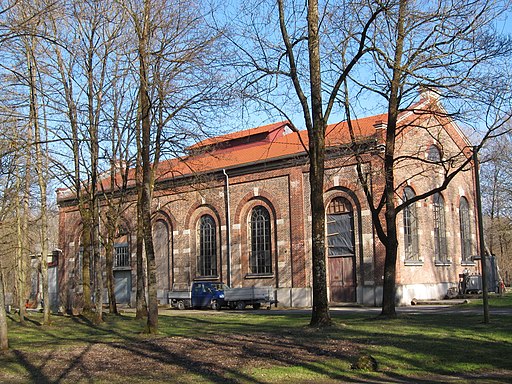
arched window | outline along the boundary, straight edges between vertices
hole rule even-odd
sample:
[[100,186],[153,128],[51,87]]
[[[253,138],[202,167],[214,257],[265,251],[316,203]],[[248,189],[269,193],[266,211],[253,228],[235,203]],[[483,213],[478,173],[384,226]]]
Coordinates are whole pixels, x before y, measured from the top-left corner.
[[428,149],[427,155],[427,159],[433,162],[440,162],[441,160],[441,152],[439,148],[435,145],[431,145]]
[[[405,261],[419,261],[418,232],[418,223],[415,203],[406,205],[403,210],[404,243],[405,251]],[[415,196],[414,191],[409,187],[405,187],[403,195],[403,201],[406,202]]]
[[437,193],[433,195],[434,231],[435,260],[437,262],[444,263],[448,263],[447,250],[446,227],[445,211],[444,200],[441,194]]
[[251,213],[250,220],[251,251],[249,260],[250,266],[250,273],[255,274],[272,274],[271,241],[271,234],[270,215],[267,209],[260,205],[253,208]]
[[461,248],[461,258],[463,262],[470,261],[472,244],[471,241],[470,216],[469,215],[469,205],[467,199],[464,197],[462,197],[460,203],[459,212],[460,226]]
[[353,211],[350,203],[346,198],[338,197],[331,201],[327,208],[327,244],[328,256],[347,256],[355,254],[354,237]]
[[[166,222],[160,219],[155,222],[153,232],[154,250],[156,267],[156,273],[157,291],[160,293],[170,289],[170,278],[169,274],[170,268],[170,243],[169,228]],[[167,298],[161,297],[157,298],[164,300]]]
[[200,219],[198,231],[199,233],[199,252],[197,258],[197,272],[199,276],[217,276],[217,255],[216,232],[216,227],[214,219],[209,215],[203,215]]

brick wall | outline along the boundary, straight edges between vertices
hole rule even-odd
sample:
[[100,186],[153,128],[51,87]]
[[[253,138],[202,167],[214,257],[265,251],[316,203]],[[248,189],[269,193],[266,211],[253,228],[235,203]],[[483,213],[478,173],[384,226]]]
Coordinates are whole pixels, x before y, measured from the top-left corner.
[[[169,271],[160,271],[159,276],[169,281],[161,287],[186,286],[197,278],[198,222],[202,215],[207,214],[214,218],[216,230],[218,280],[228,282],[233,286],[269,285],[275,288],[283,305],[310,305],[311,271],[311,218],[307,167],[298,160],[283,167],[261,165],[248,172],[229,170],[229,203],[227,199],[225,177],[221,171],[203,178],[189,179],[189,184],[175,185],[169,184],[164,188],[156,188],[153,204],[156,220],[164,221],[169,229]],[[431,196],[415,204],[419,213],[420,257],[422,262],[416,265],[406,265],[403,247],[402,214],[398,218],[400,243],[398,252],[397,283],[406,301],[411,295],[420,294],[425,286],[434,286],[438,291],[449,285],[456,284],[462,269],[468,267],[476,271],[475,265],[463,265],[460,257],[459,202],[463,195],[470,203],[473,247],[476,255],[476,232],[472,173],[470,169],[456,177],[446,190],[442,192],[445,201],[450,264],[436,265],[433,255],[432,202]],[[355,275],[358,303],[378,304],[380,300],[385,252],[385,248],[376,236],[366,198],[358,181],[354,158],[345,155],[329,160],[326,164],[325,197],[326,206],[335,197],[345,197],[353,207],[354,217],[355,261]],[[73,294],[79,291],[75,276],[76,255],[79,249],[80,218],[76,208],[62,205],[60,209],[60,244],[64,258],[59,271],[62,302],[69,307],[73,302]],[[248,225],[251,209],[258,205],[265,207],[270,214],[272,243],[272,273],[264,276],[251,275],[249,269],[250,247]],[[445,158],[459,149],[452,137],[443,129],[437,129],[434,121],[428,121],[431,130],[408,129],[397,143],[398,154],[423,156],[433,142],[441,143]],[[396,172],[397,185],[409,185],[419,194],[431,189],[441,182],[442,177],[431,165],[405,160],[397,163]],[[365,156],[364,168],[376,195],[380,196],[384,187],[379,152]],[[131,231],[132,279],[132,303],[135,297],[135,205],[132,197],[123,216],[124,226]],[[164,302],[166,291],[158,293]],[[226,221],[229,206],[230,224]],[[228,231],[231,239],[228,245]]]

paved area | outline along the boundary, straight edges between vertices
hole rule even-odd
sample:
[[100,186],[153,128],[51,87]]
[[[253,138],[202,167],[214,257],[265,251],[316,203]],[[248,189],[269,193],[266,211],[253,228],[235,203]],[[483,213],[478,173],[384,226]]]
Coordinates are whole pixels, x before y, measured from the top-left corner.
[[[462,305],[462,300],[445,300],[429,304],[398,307],[396,307],[397,314],[446,313],[475,314],[483,314],[483,307],[479,307]],[[272,307],[271,310],[262,309],[256,310],[249,308],[244,309],[243,312],[258,315],[258,314],[273,315],[295,314],[300,315],[309,315],[311,312],[311,308],[300,308],[302,309]],[[342,316],[346,313],[365,313],[377,316],[381,311],[381,307],[343,306],[330,307],[331,316]],[[206,310],[182,310],[161,308],[159,313],[162,315],[167,315],[171,316],[175,315],[195,313],[199,311],[203,314],[209,314],[213,315],[232,312],[235,313],[240,313],[241,311],[223,309],[220,311]],[[489,312],[490,316],[495,315],[508,315],[512,316],[512,308],[507,307],[491,308]],[[131,309],[125,309],[125,311],[134,311]]]

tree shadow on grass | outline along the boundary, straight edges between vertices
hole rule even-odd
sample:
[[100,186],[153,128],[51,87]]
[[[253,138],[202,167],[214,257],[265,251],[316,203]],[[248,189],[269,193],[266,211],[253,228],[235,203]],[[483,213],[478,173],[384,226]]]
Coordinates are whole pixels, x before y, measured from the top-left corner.
[[41,369],[31,362],[31,360],[22,352],[18,350],[13,350],[12,352],[20,364],[24,367],[34,383],[47,384],[53,383],[46,376]]
[[[472,327],[456,326],[452,317],[440,318],[432,322],[412,316],[402,319],[404,326],[411,325],[421,330],[420,324],[443,328],[444,339],[429,333],[402,334],[400,324],[388,332],[385,322],[369,329],[360,328],[355,324],[371,320],[364,318],[355,319],[352,325],[331,329],[325,333],[309,331],[301,326],[282,327],[265,325],[243,327],[243,319],[230,322],[225,319],[212,317],[208,319],[184,316],[161,323],[168,328],[175,324],[186,323],[178,333],[169,328],[167,336],[143,337],[129,334],[134,324],[131,318],[99,327],[84,317],[71,318],[71,322],[84,328],[78,336],[69,340],[74,350],[67,349],[64,337],[50,349],[34,352],[13,352],[19,363],[24,366],[32,382],[45,384],[86,380],[93,382],[98,380],[124,383],[123,378],[136,378],[142,381],[166,381],[203,380],[215,383],[240,383],[257,384],[267,381],[259,378],[259,373],[273,375],[276,369],[301,369],[306,372],[304,383],[310,381],[381,383],[437,383],[456,380],[453,367],[476,363],[475,355],[484,356],[496,350],[512,353],[510,343],[504,342],[496,346],[487,338],[460,340],[460,332],[471,332]],[[387,364],[380,372],[352,371],[349,367],[359,352],[368,352]],[[509,375],[491,372],[487,375],[464,375],[471,382],[485,381],[490,376],[495,383],[509,383]],[[509,365],[502,357],[489,359],[489,364],[497,371],[506,371]],[[415,371],[432,373],[427,377],[410,376]],[[422,361],[417,355],[432,356],[432,361]],[[183,336],[178,335],[188,327],[190,334]],[[399,371],[399,366],[405,367],[407,374]],[[393,366],[394,361],[404,363]]]

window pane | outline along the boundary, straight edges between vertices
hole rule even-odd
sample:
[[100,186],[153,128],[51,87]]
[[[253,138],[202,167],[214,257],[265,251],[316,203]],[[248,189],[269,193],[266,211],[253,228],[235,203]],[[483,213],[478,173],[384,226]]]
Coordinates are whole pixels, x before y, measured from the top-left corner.
[[469,261],[471,256],[471,232],[470,228],[469,205],[467,199],[463,198],[461,199],[459,212],[460,220],[460,225],[461,247],[461,253],[462,261]]
[[447,251],[446,230],[445,215],[444,200],[442,196],[437,192],[433,197],[434,221],[434,234],[435,256],[436,260],[440,262],[447,262]]
[[270,219],[270,215],[267,209],[262,206],[257,206],[252,211],[250,221],[251,249],[250,260],[250,272],[256,274],[267,274],[272,273],[271,240]]
[[353,225],[353,213],[351,205],[345,198],[336,198],[332,200],[327,209],[327,246],[328,256],[340,256],[355,255]]
[[114,267],[130,267],[130,257],[128,247],[128,245],[124,244],[122,245],[115,245],[114,250],[115,253],[114,258]]
[[199,251],[197,267],[199,276],[216,276],[217,272],[216,259],[217,259],[216,236],[216,231],[215,222],[210,215],[205,215],[201,217],[199,227]]
[[[403,211],[404,239],[405,254],[406,260],[411,261],[419,261],[418,240],[418,233],[417,222],[416,207],[414,203],[405,207]],[[403,201],[405,202],[410,199],[415,195],[411,188],[408,187],[404,189]]]

